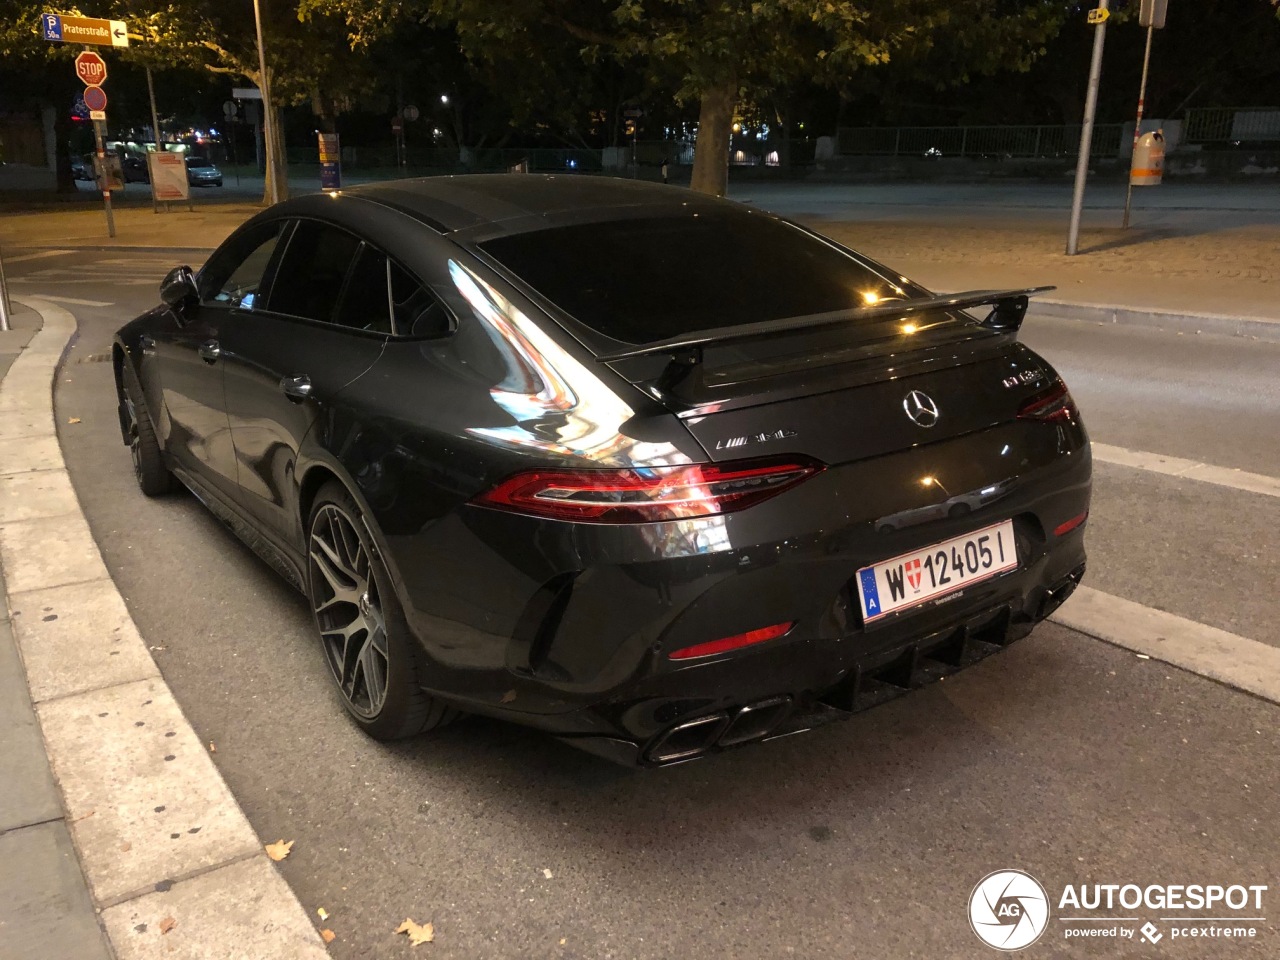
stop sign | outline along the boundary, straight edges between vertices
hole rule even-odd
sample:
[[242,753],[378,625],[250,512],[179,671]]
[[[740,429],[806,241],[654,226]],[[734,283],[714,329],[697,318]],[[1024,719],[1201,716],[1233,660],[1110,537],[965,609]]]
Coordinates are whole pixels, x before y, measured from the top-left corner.
[[79,54],[75,60],[75,68],[77,77],[87,86],[94,85],[99,85],[107,79],[107,65],[100,55],[95,52],[86,51]]

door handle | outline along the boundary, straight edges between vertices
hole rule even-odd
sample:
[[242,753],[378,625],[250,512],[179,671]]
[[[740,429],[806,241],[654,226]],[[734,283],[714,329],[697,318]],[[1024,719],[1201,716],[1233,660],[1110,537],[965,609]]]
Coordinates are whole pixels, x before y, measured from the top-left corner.
[[210,340],[200,344],[198,350],[199,356],[206,362],[211,364],[217,361],[221,355],[221,348],[218,340]]
[[281,378],[280,389],[287,398],[294,402],[300,402],[310,396],[312,388],[312,383],[309,376],[305,375]]
[[145,352],[150,351],[154,348],[155,344],[154,338],[147,334],[143,334],[139,336],[139,347]]

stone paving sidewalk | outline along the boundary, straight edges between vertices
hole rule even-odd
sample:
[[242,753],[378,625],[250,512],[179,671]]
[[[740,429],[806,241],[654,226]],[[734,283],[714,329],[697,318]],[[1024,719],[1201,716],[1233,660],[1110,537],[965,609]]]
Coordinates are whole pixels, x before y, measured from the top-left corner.
[[[6,588],[0,573],[0,785],[0,910],[0,957],[21,960],[110,960],[109,952],[68,827],[66,812],[49,766],[11,624]],[[12,331],[0,331],[0,380],[40,326],[39,314],[15,304]],[[5,468],[16,456],[0,442],[0,483],[10,478]]]

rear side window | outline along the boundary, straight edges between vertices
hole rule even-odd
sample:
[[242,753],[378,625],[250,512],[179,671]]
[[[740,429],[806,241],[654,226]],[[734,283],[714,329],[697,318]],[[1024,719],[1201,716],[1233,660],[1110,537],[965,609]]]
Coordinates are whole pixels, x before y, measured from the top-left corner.
[[236,235],[217,251],[201,271],[198,280],[198,287],[201,300],[206,303],[250,310],[254,308],[259,288],[267,267],[278,244],[283,225],[281,221],[257,225]]
[[392,328],[388,273],[388,257],[373,247],[365,243],[361,249],[352,269],[334,319],[335,323],[352,328],[391,334]]
[[332,322],[350,268],[361,243],[356,237],[338,228],[314,221],[299,221],[290,239],[272,284],[269,306],[273,312],[325,322]]
[[393,262],[390,268],[390,293],[394,312],[396,333],[402,336],[417,337],[430,337],[443,335],[453,329],[453,321],[443,304],[432,292]]
[[481,244],[484,250],[539,293],[590,328],[619,341],[645,343],[702,330],[859,307],[874,299],[903,296],[875,272],[836,248],[766,214],[728,210],[557,227],[498,238]]

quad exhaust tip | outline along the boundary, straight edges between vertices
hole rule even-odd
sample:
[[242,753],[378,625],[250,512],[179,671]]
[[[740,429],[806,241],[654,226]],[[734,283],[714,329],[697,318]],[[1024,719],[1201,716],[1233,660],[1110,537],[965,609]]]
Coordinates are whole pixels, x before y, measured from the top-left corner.
[[672,727],[656,741],[647,754],[648,761],[657,764],[667,764],[695,758],[713,749],[732,746],[764,738],[782,722],[791,711],[791,697],[777,696],[731,711],[723,711],[684,722]]

